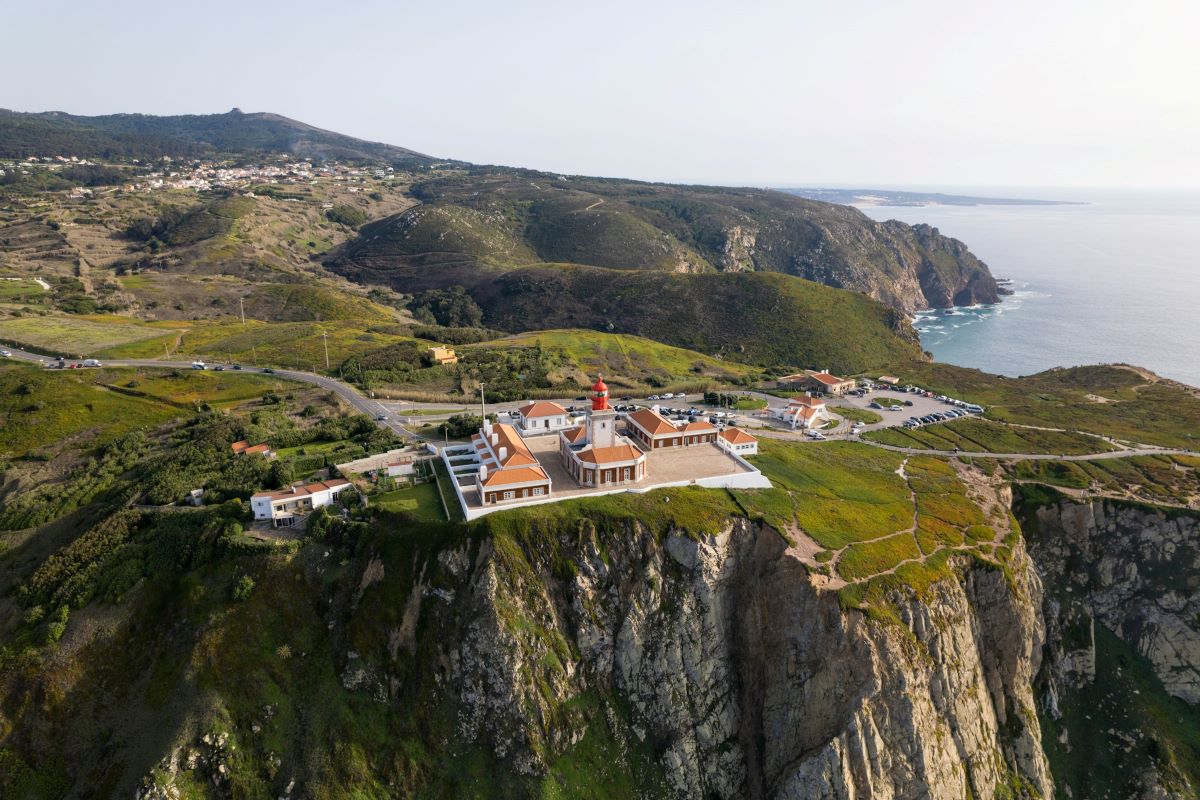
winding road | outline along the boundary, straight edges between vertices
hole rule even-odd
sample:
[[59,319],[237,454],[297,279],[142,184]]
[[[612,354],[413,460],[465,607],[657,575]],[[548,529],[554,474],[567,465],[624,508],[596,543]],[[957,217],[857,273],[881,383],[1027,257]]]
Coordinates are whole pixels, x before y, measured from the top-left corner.
[[[380,426],[415,440],[431,439],[408,428],[396,417],[404,413],[395,401],[382,401],[365,395],[356,388],[338,379],[306,371],[277,368],[273,369],[243,366],[239,371],[245,374],[267,374],[320,387],[335,393],[356,410],[371,417]],[[1091,454],[1069,455],[1046,453],[1000,453],[910,448],[880,443],[853,436],[834,436],[833,439],[841,438],[908,455],[985,458],[1007,461],[1025,460],[1084,461],[1154,455],[1181,455],[1200,456],[1200,451],[1150,446],[1137,446]],[[144,359],[105,359],[104,366],[126,367],[191,369],[193,362]],[[45,365],[54,362],[54,358],[14,348],[6,348],[14,360]],[[755,429],[755,433],[762,436],[793,441],[806,441],[795,434],[783,430],[764,427]],[[415,409],[445,410],[447,414],[459,413],[468,404],[448,409],[446,403],[413,403],[406,404]],[[769,406],[785,405],[787,401],[764,393],[749,391],[743,393],[765,400]],[[488,411],[510,411],[524,404],[519,402],[488,405]],[[864,430],[890,426],[886,411],[884,422],[868,425]],[[434,421],[437,416],[429,416],[423,421]],[[861,404],[864,408],[870,399],[864,399]],[[560,402],[569,403],[571,399],[563,398]],[[677,398],[682,405],[688,400]]]

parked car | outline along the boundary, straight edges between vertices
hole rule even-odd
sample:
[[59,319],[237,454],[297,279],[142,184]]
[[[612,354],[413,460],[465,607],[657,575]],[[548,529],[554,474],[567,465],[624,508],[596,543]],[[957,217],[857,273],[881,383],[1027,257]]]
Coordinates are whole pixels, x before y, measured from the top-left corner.
[[269,368],[265,368],[261,371],[265,374],[275,374],[275,370],[272,370],[274,369],[267,367]]
[[386,421],[389,417],[385,414],[379,414],[374,418],[378,421]]
[[652,395],[647,398],[647,399],[652,401],[656,401],[661,399],[659,395]]
[[238,364],[236,364],[231,367],[233,370],[237,370],[239,371],[243,369],[242,365]]
[[10,358],[12,355],[11,351],[7,350],[0,350],[0,357]]
[[626,402],[631,401],[633,400],[632,396],[624,396],[619,399]]
[[585,396],[579,396],[574,399],[577,401],[586,401],[588,398]]
[[216,371],[223,371],[227,368],[223,365],[218,365],[213,368],[215,372]]

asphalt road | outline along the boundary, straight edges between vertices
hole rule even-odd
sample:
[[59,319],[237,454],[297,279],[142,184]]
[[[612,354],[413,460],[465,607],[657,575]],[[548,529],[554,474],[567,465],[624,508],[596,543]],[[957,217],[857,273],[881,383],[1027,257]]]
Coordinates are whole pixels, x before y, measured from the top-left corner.
[[[308,372],[273,368],[273,374],[278,377],[317,386],[335,393],[358,411],[375,418],[381,415],[389,415],[387,420],[376,420],[377,424],[403,436],[419,439],[423,437],[407,429],[398,421],[391,417],[387,408],[375,399],[365,396],[355,388],[339,380]],[[105,366],[192,369],[192,361],[173,361],[138,359],[106,359],[101,362]],[[57,359],[12,348],[2,348],[10,351],[11,359],[42,364],[51,364]],[[265,368],[243,366],[239,372],[246,374],[265,374]],[[67,359],[66,363],[80,363],[79,360]],[[227,365],[225,370],[232,371]]]
[[[444,403],[425,403],[379,400],[364,395],[354,387],[337,379],[298,370],[274,369],[272,375],[320,387],[335,393],[350,405],[398,435],[418,440],[431,438],[414,432],[400,421],[405,409],[438,410],[446,414],[409,416],[410,424],[431,422],[466,409],[474,411],[480,407],[476,404],[451,406]],[[1142,447],[1084,455],[996,453],[926,450],[894,446],[863,440],[864,444],[913,455],[936,455],[991,458],[1003,460],[1047,460],[1080,461],[1141,455],[1170,454],[1200,455],[1198,451],[1151,447]],[[882,422],[864,426],[863,431],[899,425],[910,416],[919,416],[948,408],[945,404],[930,398],[888,390],[880,390],[861,398],[853,397],[830,398],[826,401],[832,406],[844,404],[867,409],[874,397],[884,396],[913,401],[913,406],[894,411],[871,409],[885,418]],[[192,369],[192,361],[171,361],[140,359],[105,359],[103,366]],[[637,398],[632,401],[643,405],[655,403],[672,407],[704,406],[700,394],[659,401]],[[14,360],[43,364],[53,363],[56,359],[14,348],[0,348],[8,350]],[[742,390],[737,393],[765,399],[769,408],[786,406],[787,400],[759,392]],[[765,424],[761,430],[773,438],[802,439],[801,435]],[[488,412],[509,412],[524,405],[524,401],[488,404]],[[554,400],[563,405],[586,405],[586,401],[569,398]],[[265,374],[265,368],[243,366],[240,373]],[[844,425],[829,434],[837,438],[849,427]],[[736,412],[743,419],[752,418],[750,412]]]

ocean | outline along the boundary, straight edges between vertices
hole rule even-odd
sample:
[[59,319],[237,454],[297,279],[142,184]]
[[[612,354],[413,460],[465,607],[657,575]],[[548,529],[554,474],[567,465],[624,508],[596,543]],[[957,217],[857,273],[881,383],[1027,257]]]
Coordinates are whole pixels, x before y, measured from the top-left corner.
[[999,304],[921,312],[914,321],[925,347],[937,360],[1011,376],[1027,375],[1053,367],[1119,362],[1141,365],[1163,376],[1200,387],[1200,194],[1124,191],[970,189],[969,194],[994,197],[1013,196],[1078,201],[1084,205],[996,206],[859,206],[871,218],[929,224],[962,241],[989,266],[995,277],[1011,279],[1014,293]]

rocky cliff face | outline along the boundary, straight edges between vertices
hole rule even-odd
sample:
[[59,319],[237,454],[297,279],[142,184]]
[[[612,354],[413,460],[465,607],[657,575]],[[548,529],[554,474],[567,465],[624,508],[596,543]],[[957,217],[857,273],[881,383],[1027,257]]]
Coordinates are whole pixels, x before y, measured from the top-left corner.
[[[1194,730],[1200,692],[1200,519],[1191,514],[1115,502],[1058,502],[1026,509],[1024,525],[1031,554],[1046,585],[1044,615],[1049,639],[1041,682],[1041,706],[1056,730],[1049,747],[1057,751],[1063,774],[1055,776],[1088,794],[1088,765],[1114,764],[1118,773],[1101,779],[1106,791],[1147,798],[1194,796]],[[1161,723],[1164,717],[1175,718],[1183,727],[1179,733]]]
[[898,593],[893,601],[901,622],[876,620],[840,606],[836,593],[814,589],[806,570],[777,533],[737,518],[718,536],[698,541],[674,534],[659,542],[636,523],[616,535],[602,535],[586,522],[576,531],[538,532],[558,539],[558,548],[484,547],[470,567],[466,552],[450,555],[456,585],[449,606],[427,600],[419,613],[440,616],[439,631],[463,626],[457,641],[445,641],[446,676],[459,702],[458,736],[490,746],[524,775],[538,775],[553,757],[588,735],[587,719],[570,711],[583,698],[604,698],[612,732],[651,752],[670,796],[736,798],[933,798],[992,797],[997,791],[1049,795],[1050,785],[1031,689],[1041,653],[1040,584],[1022,553],[1015,577],[963,563],[959,580],[944,581],[923,598]]
[[[1033,539],[1032,553],[1042,574],[1063,588],[1051,596],[1047,619],[1054,624],[1100,623],[1121,637],[1147,659],[1169,693],[1192,704],[1200,703],[1200,578],[1200,518],[1108,502],[1077,503],[1065,502],[1036,511],[1039,535]],[[1090,636],[1084,641],[1059,635],[1055,663],[1064,679],[1076,683],[1094,678]]]

